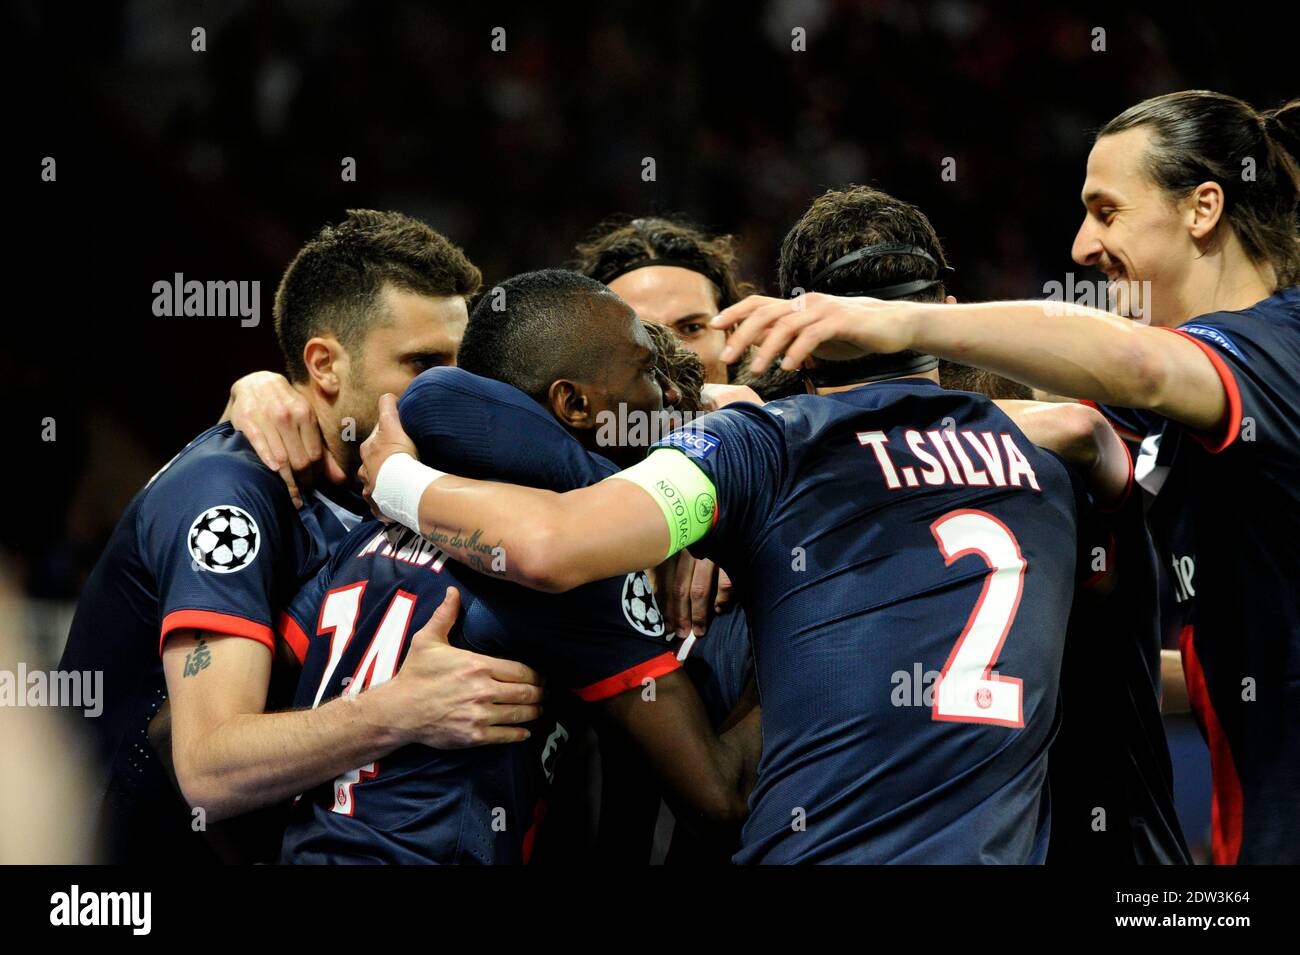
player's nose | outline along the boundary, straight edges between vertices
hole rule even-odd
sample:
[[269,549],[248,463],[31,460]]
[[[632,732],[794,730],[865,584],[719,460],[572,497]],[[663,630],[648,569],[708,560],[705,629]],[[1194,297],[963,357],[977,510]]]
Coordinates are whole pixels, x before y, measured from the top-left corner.
[[1085,216],[1084,220],[1075,236],[1071,252],[1073,261],[1080,265],[1087,266],[1092,266],[1096,264],[1103,250],[1102,244],[1091,222],[1091,217]]

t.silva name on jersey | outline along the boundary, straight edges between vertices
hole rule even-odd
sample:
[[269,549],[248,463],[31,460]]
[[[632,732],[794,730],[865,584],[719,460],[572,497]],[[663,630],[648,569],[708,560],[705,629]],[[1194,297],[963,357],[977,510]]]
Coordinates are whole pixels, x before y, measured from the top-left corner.
[[[893,489],[946,485],[967,486],[1026,487],[1041,491],[1034,469],[1010,433],[949,429],[923,431],[909,428],[902,433],[906,449],[892,447],[889,436],[881,431],[858,432],[856,436],[861,445],[872,449],[887,487]],[[909,454],[914,464],[903,463]]]

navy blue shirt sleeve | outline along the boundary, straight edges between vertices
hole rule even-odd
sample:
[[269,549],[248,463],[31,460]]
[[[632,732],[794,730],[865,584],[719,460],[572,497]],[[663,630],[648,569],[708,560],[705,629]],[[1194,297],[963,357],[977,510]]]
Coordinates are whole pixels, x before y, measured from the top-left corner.
[[740,403],[706,415],[664,437],[655,447],[673,448],[683,453],[710,478],[716,493],[716,510],[713,528],[707,536],[691,548],[693,555],[722,561],[723,553],[744,550],[750,534],[763,530],[775,506],[786,477],[787,463],[783,433],[773,413],[755,404]]
[[178,629],[195,629],[254,639],[274,650],[274,596],[277,573],[293,554],[295,545],[287,536],[302,531],[286,489],[278,476],[256,463],[230,454],[182,459],[156,476],[139,513],[139,539],[144,563],[153,569],[158,590],[160,652],[168,633]]
[[1266,457],[1273,457],[1266,452],[1281,450],[1289,458],[1300,443],[1300,427],[1293,412],[1297,389],[1293,368],[1300,367],[1300,329],[1284,327],[1247,313],[1216,313],[1200,317],[1173,330],[1196,344],[1210,359],[1223,384],[1229,409],[1224,423],[1213,435],[1192,435],[1213,454],[1235,447],[1264,449]]
[[645,572],[634,572],[621,577],[594,582],[560,595],[538,595],[505,583],[497,600],[483,593],[475,612],[495,616],[496,627],[473,626],[467,613],[465,632],[469,640],[476,631],[509,633],[510,646],[472,646],[480,652],[522,659],[548,675],[549,681],[572,691],[587,702],[599,701],[642,686],[643,682],[679,669],[680,665]]
[[710,624],[704,637],[693,641],[683,664],[697,689],[714,726],[720,725],[736,706],[754,669],[747,619],[742,608],[734,604],[725,608]]
[[1151,432],[1163,426],[1164,419],[1152,412],[1142,409],[1133,409],[1101,404],[1088,400],[1080,402],[1094,408],[1104,415],[1118,434],[1127,441],[1139,443]]
[[466,478],[504,481],[559,491],[570,490],[595,483],[618,470],[611,462],[586,450],[539,404],[511,386],[456,369],[439,367],[418,375],[398,404],[401,421],[425,464]]

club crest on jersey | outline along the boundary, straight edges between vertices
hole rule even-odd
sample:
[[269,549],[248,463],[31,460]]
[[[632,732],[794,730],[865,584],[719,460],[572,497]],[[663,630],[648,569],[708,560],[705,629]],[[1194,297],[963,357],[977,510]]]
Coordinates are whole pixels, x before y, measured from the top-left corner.
[[688,455],[701,461],[706,460],[715,452],[720,443],[719,439],[702,431],[682,429],[674,432],[663,439],[658,446],[677,448]]
[[232,573],[240,571],[253,562],[260,548],[260,532],[252,517],[245,511],[233,505],[219,505],[204,511],[192,524],[188,534],[188,546],[191,556],[198,567],[219,573]]
[[639,571],[627,574],[622,591],[622,607],[626,618],[631,626],[642,634],[654,637],[663,636],[665,632],[665,623],[656,603],[652,589],[645,573]]

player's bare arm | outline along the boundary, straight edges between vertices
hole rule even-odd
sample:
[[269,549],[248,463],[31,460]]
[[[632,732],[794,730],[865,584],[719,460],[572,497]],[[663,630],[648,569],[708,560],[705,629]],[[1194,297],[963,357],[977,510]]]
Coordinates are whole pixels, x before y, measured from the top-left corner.
[[997,400],[996,404],[1007,414],[1034,444],[1055,452],[1078,469],[1097,504],[1108,509],[1118,506],[1127,494],[1131,483],[1132,471],[1131,458],[1122,440],[1100,412],[1088,406],[1066,402],[1058,403],[1021,400]]
[[662,507],[648,491],[629,480],[609,480],[564,494],[510,484],[466,479],[424,468],[415,461],[416,449],[402,429],[392,394],[382,396],[377,427],[362,445],[364,494],[380,516],[418,531],[448,555],[475,570],[555,594],[594,581],[655,566],[681,547],[670,548],[670,535]]
[[703,832],[712,831],[724,835],[735,832],[746,813],[746,802],[761,751],[760,712],[748,696],[730,720],[731,727],[719,737],[710,726],[704,707],[684,670],[678,669],[643,686],[620,694],[601,703],[608,715],[630,735],[664,785],[677,817]]
[[966,304],[937,304],[812,294],[790,300],[753,296],[723,311],[711,321],[718,327],[734,329],[723,357],[732,362],[750,344],[758,345],[752,368],[759,373],[783,355],[781,367],[794,370],[808,357],[845,358],[873,352],[890,353],[913,349],[1000,374],[1044,391],[1134,408],[1149,409],[1198,431],[1210,431],[1222,423],[1228,411],[1228,398],[1214,365],[1197,344],[1166,329],[1141,325],[1102,311],[1066,303],[1033,301]]
[[212,822],[286,799],[411,742],[443,749],[526,740],[528,732],[514,725],[538,718],[541,677],[524,665],[483,656],[449,646],[445,640],[459,612],[459,596],[455,589],[413,639],[405,662],[393,680],[353,697],[339,698],[316,709],[276,713],[264,713],[272,659],[270,649],[257,641],[205,631],[178,631],[169,638],[162,655],[171,709],[172,758],[180,790],[191,805],[204,808]]

